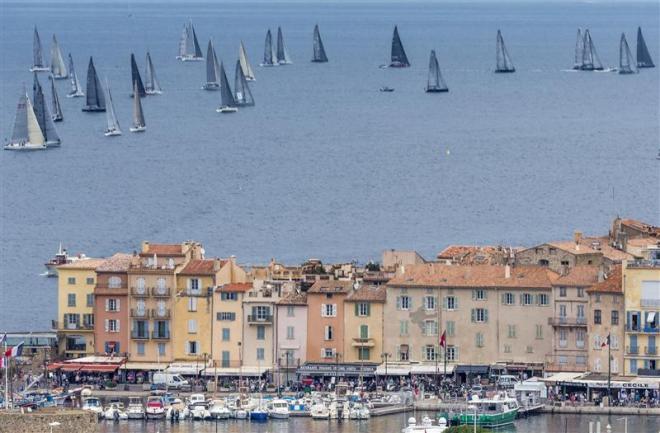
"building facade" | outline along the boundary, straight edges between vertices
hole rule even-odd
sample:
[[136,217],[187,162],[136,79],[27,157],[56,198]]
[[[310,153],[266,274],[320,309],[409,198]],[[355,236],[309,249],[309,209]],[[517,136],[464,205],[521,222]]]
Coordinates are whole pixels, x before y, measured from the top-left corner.
[[130,254],[118,253],[107,259],[95,269],[97,276],[94,290],[95,306],[94,311],[95,321],[100,325],[94,327],[95,341],[97,352],[106,354],[117,353],[125,353],[129,351],[129,334],[130,330],[128,292],[128,271],[132,258]]
[[295,378],[297,369],[306,362],[307,340],[307,294],[298,290],[292,290],[284,295],[276,304],[276,310],[277,326],[275,346],[276,350],[277,368],[280,373],[280,380],[286,383]]
[[343,350],[345,346],[344,329],[345,299],[353,288],[354,282],[350,280],[324,280],[315,282],[307,292],[307,322],[308,326],[307,333],[307,351],[306,358],[308,363],[333,363],[343,360]]
[[363,285],[352,290],[346,298],[344,309],[344,363],[367,363],[380,364],[383,351],[383,321],[384,305],[386,301],[386,288],[382,286]]
[[276,313],[275,306],[281,297],[279,287],[262,280],[254,280],[252,286],[245,294],[243,298],[243,348],[242,353],[243,365],[254,368],[259,372],[272,369],[275,363],[275,335]]
[[224,374],[231,374],[239,370],[242,364],[243,326],[243,300],[246,292],[252,288],[252,283],[230,283],[219,285],[215,290],[215,297],[213,303],[213,335],[212,356],[215,366]]

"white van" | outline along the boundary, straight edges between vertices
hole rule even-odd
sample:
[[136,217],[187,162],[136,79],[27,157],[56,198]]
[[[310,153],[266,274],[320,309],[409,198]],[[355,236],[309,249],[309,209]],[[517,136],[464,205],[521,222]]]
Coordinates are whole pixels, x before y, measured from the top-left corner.
[[502,375],[498,377],[497,383],[498,387],[508,388],[512,388],[519,382],[517,378],[515,376],[509,375]]
[[154,385],[164,385],[168,388],[176,389],[180,389],[185,388],[190,386],[190,383],[178,374],[157,372],[153,374],[152,383]]

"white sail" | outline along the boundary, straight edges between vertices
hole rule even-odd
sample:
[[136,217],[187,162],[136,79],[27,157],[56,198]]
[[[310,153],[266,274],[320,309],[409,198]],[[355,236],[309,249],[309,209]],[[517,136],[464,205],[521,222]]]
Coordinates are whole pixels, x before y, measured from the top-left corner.
[[[130,129],[131,132],[143,132],[146,128],[146,124],[144,118],[141,101],[141,97],[134,97],[133,112],[133,123]],[[134,82],[134,95],[138,95],[137,90],[137,86]]]
[[58,79],[64,79],[68,77],[68,71],[57,40],[55,35],[53,34],[52,40],[51,51],[51,71],[53,78]]
[[109,83],[106,77],[107,108],[106,113],[107,124],[107,128],[105,134],[109,136],[112,135],[121,135],[121,131],[119,123],[116,116],[114,105],[109,84]]
[[246,51],[243,43],[241,40],[240,44],[239,55],[239,59],[242,70],[246,80],[251,81],[256,81],[253,70],[248,60]]
[[68,57],[69,61],[69,74],[71,86],[71,91],[67,95],[68,98],[75,97],[80,97],[85,96],[84,92],[83,92],[76,72],[75,71],[72,55],[69,53]]
[[45,145],[45,138],[37,120],[33,107],[30,101],[29,97],[26,97],[27,119],[27,123],[28,139],[30,143],[37,145]]
[[24,88],[18,102],[11,138],[4,148],[7,150],[42,150],[47,148],[44,137],[37,120],[31,102]]
[[146,93],[150,95],[155,94],[162,94],[162,89],[157,78],[150,54],[151,53],[147,52],[146,57],[146,74],[145,89]]

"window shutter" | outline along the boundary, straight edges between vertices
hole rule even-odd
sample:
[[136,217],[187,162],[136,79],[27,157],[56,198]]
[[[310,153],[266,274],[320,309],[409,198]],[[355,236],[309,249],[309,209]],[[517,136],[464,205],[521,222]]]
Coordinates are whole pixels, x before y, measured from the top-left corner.
[[321,317],[325,317],[326,315],[326,304],[321,304]]
[[471,321],[474,322],[476,321],[476,313],[475,309],[471,309]]
[[459,306],[459,300],[458,296],[455,296],[454,303],[454,309],[457,310],[458,310]]
[[398,344],[396,347],[395,357],[394,359],[398,361],[402,361],[401,360],[400,356],[401,357],[400,347]]
[[107,319],[104,320],[105,332],[108,332],[109,330],[109,320]]
[[411,296],[408,296],[408,309],[411,310],[413,309],[413,305],[412,298]]
[[116,332],[120,332],[120,320],[116,320]]
[[368,303],[366,305],[366,312],[367,314],[365,315],[370,316],[370,305],[372,304]]
[[355,303],[355,316],[358,316],[359,314],[359,303]]
[[106,312],[109,311],[109,299],[106,298],[105,301],[105,310]]
[[323,348],[320,349],[321,352],[320,356],[321,358],[325,358],[325,349]]
[[116,299],[116,310],[117,312],[121,311],[120,304],[120,299]]
[[519,295],[520,305],[524,305],[524,295],[522,294]]
[[486,300],[488,299],[488,291],[484,289],[483,292],[483,299]]
[[447,310],[448,308],[448,303],[447,296],[444,296],[443,299],[443,310]]
[[501,300],[502,304],[506,304],[506,295],[504,292],[501,296]]
[[337,304],[333,304],[332,307],[332,317],[336,317],[337,315]]
[[484,322],[488,322],[488,309],[484,309]]

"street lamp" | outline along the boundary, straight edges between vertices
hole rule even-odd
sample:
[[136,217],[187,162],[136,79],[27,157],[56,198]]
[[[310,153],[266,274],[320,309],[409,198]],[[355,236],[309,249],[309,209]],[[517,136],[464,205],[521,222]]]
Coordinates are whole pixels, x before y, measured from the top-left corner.
[[384,359],[385,367],[385,377],[387,381],[388,372],[387,370],[388,366],[387,361],[388,363],[388,357],[389,357],[393,356],[389,353],[386,352],[382,353],[381,354],[381,359]]
[[342,354],[337,352],[335,353],[336,365],[335,384],[335,389],[339,382],[339,377],[338,373],[339,369],[339,360],[342,355],[340,355]]

